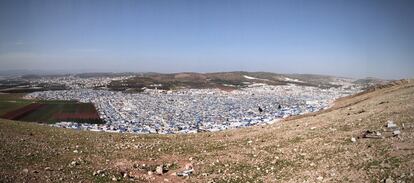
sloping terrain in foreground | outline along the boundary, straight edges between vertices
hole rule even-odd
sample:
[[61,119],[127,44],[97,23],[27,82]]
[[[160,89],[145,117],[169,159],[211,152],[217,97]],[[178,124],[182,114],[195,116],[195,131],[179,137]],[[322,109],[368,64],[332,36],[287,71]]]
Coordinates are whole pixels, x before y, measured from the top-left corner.
[[[272,125],[232,130],[222,132],[179,135],[140,135],[79,131],[49,127],[42,125],[5,120],[0,120],[0,182],[96,182],[119,181],[156,182],[296,182],[364,182],[397,181],[414,182],[414,80],[397,82],[391,85],[351,97],[338,100],[333,108],[317,113],[285,120]],[[188,178],[175,175],[180,173],[190,162],[195,170]],[[156,171],[158,165],[163,165],[163,175],[157,175]],[[395,122],[388,125],[397,127],[387,128],[388,119]]]

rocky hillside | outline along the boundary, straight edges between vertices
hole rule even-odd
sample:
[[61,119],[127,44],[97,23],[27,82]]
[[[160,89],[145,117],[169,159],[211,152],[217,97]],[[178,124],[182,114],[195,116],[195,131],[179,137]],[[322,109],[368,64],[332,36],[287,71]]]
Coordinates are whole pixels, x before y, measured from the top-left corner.
[[357,95],[338,100],[332,108],[325,111],[292,118],[271,125],[225,131],[221,132],[178,135],[140,135],[79,131],[56,128],[30,123],[4,120],[0,120],[0,182],[105,182],[109,181],[166,182],[316,182],[414,182],[414,80],[404,80]]

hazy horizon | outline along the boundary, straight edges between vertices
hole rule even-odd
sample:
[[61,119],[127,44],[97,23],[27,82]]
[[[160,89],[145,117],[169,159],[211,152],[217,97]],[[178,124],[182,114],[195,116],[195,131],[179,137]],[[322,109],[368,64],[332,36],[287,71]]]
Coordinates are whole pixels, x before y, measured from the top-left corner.
[[357,78],[374,77],[386,79],[414,78],[414,10],[414,2],[406,0],[388,1],[383,0],[361,1],[329,1],[325,0],[309,1],[178,1],[100,1],[96,0],[82,1],[52,1],[48,0],[30,1],[13,0],[0,2],[0,70],[30,70],[80,72],[157,72],[164,73],[189,72],[260,71],[279,73],[295,73],[328,75]]

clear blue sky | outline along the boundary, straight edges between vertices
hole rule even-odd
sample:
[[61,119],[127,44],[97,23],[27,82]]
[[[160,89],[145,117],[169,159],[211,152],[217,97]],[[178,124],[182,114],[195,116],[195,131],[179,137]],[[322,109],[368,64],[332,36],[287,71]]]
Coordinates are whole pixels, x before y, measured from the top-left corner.
[[266,71],[282,73],[308,73],[358,77],[403,78],[414,77],[414,1],[389,0],[303,0],[241,1],[235,0],[192,0],[184,1],[164,0],[132,1],[114,0],[74,1],[56,0],[44,1],[0,0],[0,70],[19,69],[61,70],[74,71],[130,71],[179,72],[183,71],[206,72],[244,70],[249,71]]

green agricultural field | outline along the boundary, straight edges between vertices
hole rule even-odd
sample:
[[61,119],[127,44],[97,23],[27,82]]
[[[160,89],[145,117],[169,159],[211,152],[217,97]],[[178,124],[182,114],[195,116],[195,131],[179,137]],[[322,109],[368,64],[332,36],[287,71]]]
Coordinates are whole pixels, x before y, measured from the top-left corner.
[[[83,123],[104,123],[99,117],[95,108],[92,103],[81,103],[74,101],[54,101],[36,100],[32,100],[22,99],[23,94],[0,94],[0,118],[12,119],[15,120],[32,122],[47,123],[53,123],[63,121],[67,121]],[[38,105],[38,107],[32,108],[30,107],[34,105]],[[20,114],[16,115],[13,114]]]
[[31,101],[33,100],[28,100],[22,99],[22,95],[23,96],[25,95],[21,93],[17,94],[7,94],[4,93],[0,94],[0,116],[8,112],[25,106],[33,102]]
[[32,102],[18,101],[0,101],[0,116],[6,113],[17,109],[25,106],[31,103]]
[[0,99],[1,101],[8,100],[18,100],[22,99],[22,97],[26,94],[24,93],[0,93]]
[[[46,105],[41,108],[37,109],[33,112],[30,113],[18,119],[22,121],[27,121],[47,123],[52,123],[61,121],[65,119],[59,120],[55,115],[62,114],[79,114],[81,115],[85,113],[97,113],[93,105],[89,103],[62,102],[52,103],[48,102],[46,103],[42,103]],[[103,123],[100,119],[95,118],[89,119],[78,118],[74,117],[75,118],[64,118],[68,121],[82,122],[89,123]]]

